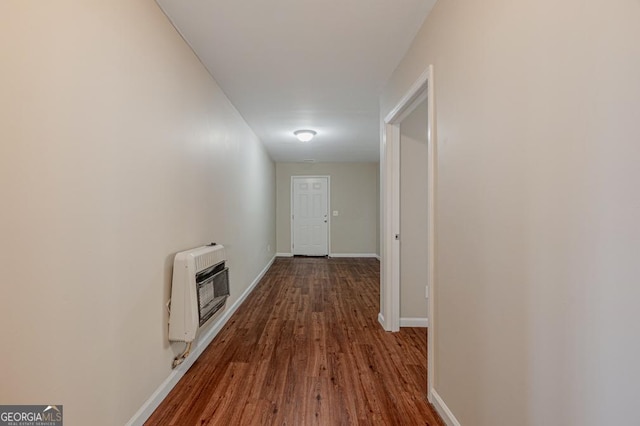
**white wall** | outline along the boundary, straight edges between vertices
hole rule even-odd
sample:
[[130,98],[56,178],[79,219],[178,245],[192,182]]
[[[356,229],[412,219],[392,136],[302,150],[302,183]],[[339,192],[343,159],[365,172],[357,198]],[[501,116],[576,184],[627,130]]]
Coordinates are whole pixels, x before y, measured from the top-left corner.
[[123,425],[170,373],[172,358],[184,345],[168,345],[166,303],[169,293],[173,253],[215,240],[228,248],[232,295],[227,305],[234,302],[275,254],[275,167],[258,140],[153,1],[104,0],[92,1],[69,0],[52,2],[10,1],[0,2],[0,189],[2,245],[0,251],[0,321],[2,325],[0,401],[4,404],[64,404],[65,425]]
[[426,100],[418,105],[415,110],[402,121],[400,127],[400,287],[400,318],[427,318],[427,301],[425,297],[427,281],[427,253],[428,247],[427,196],[428,186],[427,159],[428,155],[427,146],[428,137],[427,132],[427,104]]
[[594,1],[439,1],[387,85],[381,99],[381,117],[385,116],[429,64],[434,64],[437,126],[436,263],[436,307],[435,389],[462,425],[577,425],[630,424],[637,423],[637,396],[640,392],[640,332],[638,326],[640,227],[640,130],[637,117],[640,110],[640,2],[636,0]]
[[330,232],[331,254],[364,254],[373,255],[379,253],[378,243],[379,203],[379,163],[276,163],[277,196],[277,253],[291,253],[291,231],[290,227],[291,203],[291,175],[327,175],[331,177],[330,200],[330,209],[339,211],[339,216],[331,217]]

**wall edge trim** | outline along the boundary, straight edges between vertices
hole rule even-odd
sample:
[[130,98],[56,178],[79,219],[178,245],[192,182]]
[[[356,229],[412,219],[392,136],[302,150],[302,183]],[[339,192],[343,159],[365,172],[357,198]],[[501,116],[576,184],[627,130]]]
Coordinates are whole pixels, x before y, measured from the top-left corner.
[[373,253],[331,253],[328,257],[335,258],[378,258],[377,254]]
[[383,315],[382,312],[379,312],[378,315],[378,322],[382,325],[383,329],[385,329],[386,331],[385,324],[385,320]]
[[416,327],[427,328],[428,326],[428,318],[424,317],[425,318],[411,317],[405,318],[401,317],[400,320],[400,327]]
[[434,388],[431,388],[431,397],[430,401],[447,426],[461,426],[460,422],[455,417],[452,412]]

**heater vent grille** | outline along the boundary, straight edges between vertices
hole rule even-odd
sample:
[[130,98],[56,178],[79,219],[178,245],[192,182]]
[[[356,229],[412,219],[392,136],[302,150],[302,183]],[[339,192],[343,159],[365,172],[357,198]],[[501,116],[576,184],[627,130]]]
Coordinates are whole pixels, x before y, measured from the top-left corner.
[[194,260],[196,272],[200,271],[215,265],[225,260],[220,254],[219,251],[212,251],[195,256]]

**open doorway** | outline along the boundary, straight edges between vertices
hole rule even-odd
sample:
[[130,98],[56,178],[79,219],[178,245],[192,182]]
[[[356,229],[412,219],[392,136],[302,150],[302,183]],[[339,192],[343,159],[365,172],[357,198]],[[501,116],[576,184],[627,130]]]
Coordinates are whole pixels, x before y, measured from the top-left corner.
[[387,331],[398,331],[400,327],[401,280],[400,276],[401,266],[401,246],[402,236],[413,231],[409,229],[401,230],[401,156],[402,124],[412,113],[426,107],[426,112],[418,121],[423,120],[427,135],[425,156],[421,160],[426,172],[426,215],[422,222],[426,227],[426,252],[405,252],[404,256],[416,257],[426,265],[425,287],[424,291],[428,301],[427,310],[427,321],[429,326],[427,348],[428,370],[428,379],[427,388],[429,401],[432,401],[432,393],[434,381],[434,342],[435,328],[434,313],[435,217],[435,122],[433,88],[433,67],[429,66],[385,118],[382,124],[381,167],[381,193],[382,215],[381,249],[382,254],[381,295],[381,309],[379,320]]
[[400,179],[399,221],[400,239],[399,303],[400,327],[428,327],[428,303],[427,282],[428,270],[426,256],[428,249],[427,209],[428,199],[428,172],[427,168],[428,148],[427,104],[426,96],[421,96],[413,109],[400,123],[400,165],[399,169]]

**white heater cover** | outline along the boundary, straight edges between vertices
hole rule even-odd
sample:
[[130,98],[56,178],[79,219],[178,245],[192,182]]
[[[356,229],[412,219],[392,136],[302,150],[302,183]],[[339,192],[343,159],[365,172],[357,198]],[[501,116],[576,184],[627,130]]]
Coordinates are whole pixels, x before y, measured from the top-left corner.
[[[194,340],[201,322],[201,308],[199,304],[198,285],[195,277],[200,273],[217,265],[223,264],[226,259],[226,253],[223,245],[209,245],[177,253],[175,256],[174,261],[169,322],[169,340],[176,341],[190,342]],[[228,294],[228,286],[227,293],[223,298],[222,304]]]

